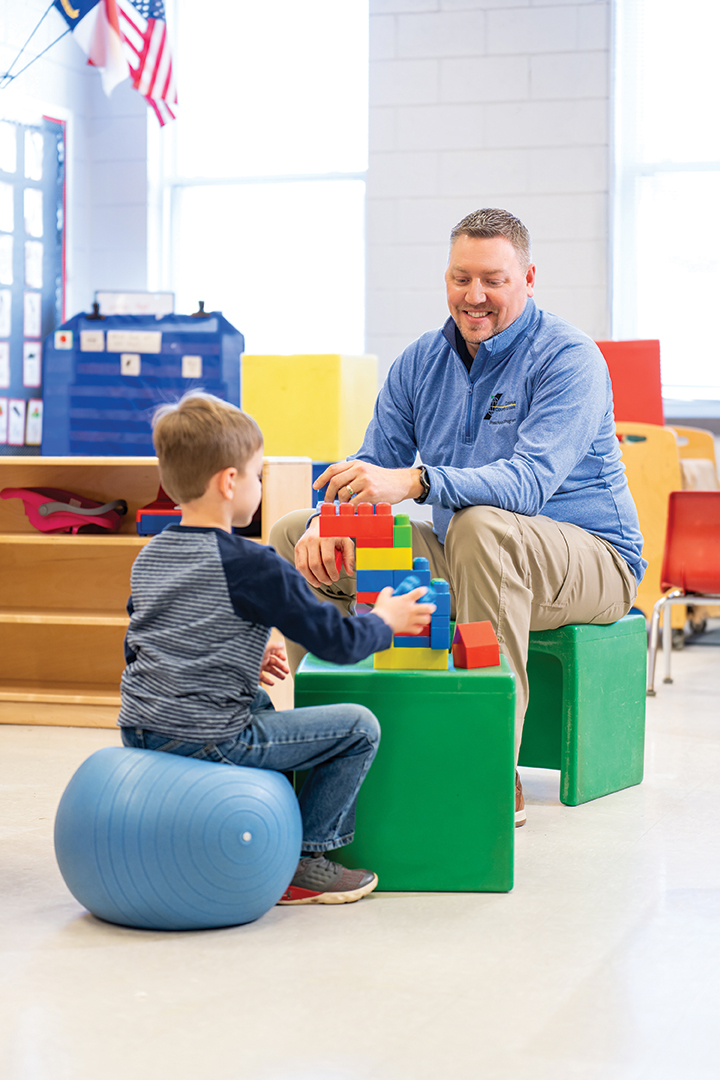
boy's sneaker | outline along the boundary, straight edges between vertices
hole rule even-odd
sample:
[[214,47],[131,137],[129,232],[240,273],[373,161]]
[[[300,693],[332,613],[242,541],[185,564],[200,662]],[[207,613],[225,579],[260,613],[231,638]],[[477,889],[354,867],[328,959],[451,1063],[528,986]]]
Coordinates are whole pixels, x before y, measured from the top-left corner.
[[364,869],[351,870],[326,858],[323,853],[301,858],[292,881],[278,903],[282,905],[315,904],[336,904],[353,902],[373,891],[378,883],[377,875]]
[[526,814],[522,786],[518,772],[516,770],[515,793],[515,827],[523,826],[526,822]]

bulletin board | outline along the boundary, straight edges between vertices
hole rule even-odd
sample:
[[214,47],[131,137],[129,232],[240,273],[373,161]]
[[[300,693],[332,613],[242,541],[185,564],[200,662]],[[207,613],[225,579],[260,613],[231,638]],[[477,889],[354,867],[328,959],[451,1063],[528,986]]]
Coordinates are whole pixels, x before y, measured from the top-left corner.
[[39,454],[42,435],[42,342],[64,319],[65,124],[45,117],[36,126],[0,119],[0,455]]

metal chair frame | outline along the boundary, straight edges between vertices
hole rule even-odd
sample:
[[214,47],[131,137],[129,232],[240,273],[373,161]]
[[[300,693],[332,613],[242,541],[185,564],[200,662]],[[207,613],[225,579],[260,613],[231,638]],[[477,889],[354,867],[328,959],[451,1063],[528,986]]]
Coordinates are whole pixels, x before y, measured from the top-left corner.
[[[680,604],[684,605],[703,602],[712,604],[720,602],[720,594],[706,594],[686,593],[680,589],[673,589],[665,596],[659,599],[654,605],[651,623],[648,660],[647,696],[655,696],[654,681],[655,670],[659,631],[659,622],[665,608],[674,605]],[[672,683],[671,670],[672,638],[672,627],[669,610],[663,620],[663,637],[662,644],[664,663],[664,683]]]

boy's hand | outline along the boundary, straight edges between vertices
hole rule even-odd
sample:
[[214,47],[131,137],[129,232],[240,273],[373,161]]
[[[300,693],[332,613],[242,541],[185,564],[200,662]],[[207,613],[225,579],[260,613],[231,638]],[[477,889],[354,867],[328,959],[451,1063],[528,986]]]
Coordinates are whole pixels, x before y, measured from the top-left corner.
[[319,517],[315,517],[295,547],[295,567],[311,585],[318,588],[336,581],[340,578],[340,569],[337,563],[338,555],[347,573],[351,575],[355,573],[355,548],[351,539],[339,537],[320,538],[319,533]]
[[407,593],[397,596],[393,596],[393,590],[389,587],[382,590],[378,596],[373,611],[377,615],[390,626],[395,635],[413,635],[430,623],[432,614],[435,610],[435,604],[425,604],[416,602],[428,591],[424,585]]
[[261,686],[273,686],[276,680],[284,680],[290,671],[284,646],[278,643],[273,643],[266,647],[263,657],[259,680]]

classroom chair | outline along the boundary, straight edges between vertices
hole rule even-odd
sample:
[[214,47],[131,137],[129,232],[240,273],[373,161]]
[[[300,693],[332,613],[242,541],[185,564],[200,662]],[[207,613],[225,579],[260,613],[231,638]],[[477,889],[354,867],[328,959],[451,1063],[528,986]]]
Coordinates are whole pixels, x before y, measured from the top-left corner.
[[669,497],[668,522],[660,585],[663,591],[672,590],[657,601],[653,608],[648,663],[647,694],[654,697],[654,677],[660,619],[663,615],[663,650],[665,670],[664,683],[671,683],[671,620],[664,613],[666,608],[693,602],[717,603],[720,599],[720,491],[686,491],[672,491]]

